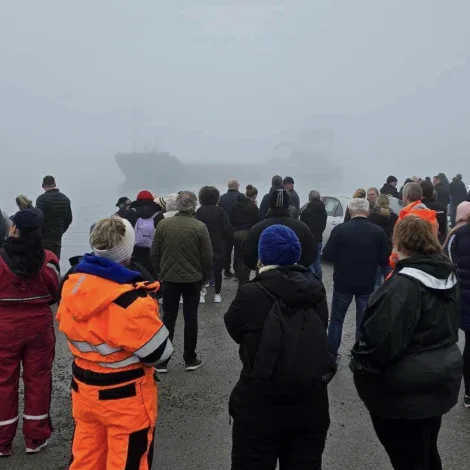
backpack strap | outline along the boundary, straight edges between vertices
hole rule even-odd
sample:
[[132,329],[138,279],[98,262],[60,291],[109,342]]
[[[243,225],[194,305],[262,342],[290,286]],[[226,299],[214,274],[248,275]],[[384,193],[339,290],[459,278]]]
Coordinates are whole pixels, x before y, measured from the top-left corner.
[[271,292],[263,286],[260,282],[256,282],[256,285],[266,294],[275,302],[276,302],[280,299],[277,297]]

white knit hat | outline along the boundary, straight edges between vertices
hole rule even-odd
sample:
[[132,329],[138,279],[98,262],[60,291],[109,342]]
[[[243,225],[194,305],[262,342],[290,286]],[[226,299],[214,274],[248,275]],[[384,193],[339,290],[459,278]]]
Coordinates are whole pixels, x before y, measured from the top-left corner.
[[100,250],[92,246],[93,251],[96,256],[105,258],[115,262],[119,264],[125,263],[131,259],[134,248],[135,242],[135,233],[133,228],[129,221],[125,219],[121,219],[125,226],[125,233],[124,237],[119,244],[112,248],[108,250]]

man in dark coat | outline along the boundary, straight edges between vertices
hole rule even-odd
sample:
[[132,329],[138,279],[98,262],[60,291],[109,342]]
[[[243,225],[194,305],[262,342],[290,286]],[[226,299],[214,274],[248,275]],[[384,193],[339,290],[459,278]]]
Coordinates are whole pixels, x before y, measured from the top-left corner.
[[317,190],[312,190],[309,195],[309,202],[300,215],[300,220],[308,226],[316,242],[317,250],[317,258],[315,262],[312,266],[315,273],[322,280],[321,254],[322,249],[323,233],[327,224],[327,217],[328,217],[325,205],[320,198],[320,194]]
[[44,248],[50,250],[60,259],[62,240],[63,236],[70,226],[73,220],[70,199],[58,190],[56,186],[55,178],[52,176],[47,176],[43,178],[42,187],[45,193],[38,197],[36,203],[36,208],[40,209],[44,215],[44,219],[42,227],[42,235]]
[[294,188],[294,179],[289,176],[283,179],[283,185],[284,189],[288,192],[290,199],[290,207],[291,217],[298,218],[300,210],[300,199],[298,194]]
[[129,221],[134,228],[139,217],[135,209],[131,209],[132,201],[127,197],[120,197],[117,202],[116,206],[119,210],[114,214],[117,216],[125,219]]
[[438,237],[442,245],[445,241],[447,236],[448,227],[447,212],[447,208],[442,205],[435,199],[434,194],[434,188],[431,182],[423,181],[421,185],[423,192],[423,196],[421,202],[429,209],[436,211],[436,218],[439,226],[439,230]]
[[[238,181],[234,179],[227,180],[228,191],[220,197],[218,204],[226,213],[229,219],[231,220],[233,207],[241,194],[239,191],[240,186]],[[224,269],[225,273],[224,278],[229,279],[234,277],[232,270],[232,254],[234,246],[233,236],[226,238],[225,242]]]
[[457,208],[459,204],[465,201],[467,194],[467,189],[465,184],[462,180],[462,174],[457,174],[453,179],[453,180],[450,184],[450,197],[451,199],[450,208],[451,228],[455,227],[456,221],[456,214]]
[[380,191],[381,194],[383,194],[391,196],[396,198],[399,199],[399,193],[397,189],[398,180],[395,176],[391,175],[387,178],[387,180],[386,184],[384,184]]
[[308,226],[304,223],[291,217],[289,211],[290,202],[288,193],[283,188],[272,192],[269,197],[269,211],[266,219],[260,222],[252,227],[245,242],[243,258],[244,264],[253,270],[257,270],[258,258],[258,245],[261,234],[268,227],[272,225],[278,224],[286,226],[293,230],[299,239],[302,249],[302,254],[299,263],[308,268],[315,262],[317,256],[316,251],[316,243]]
[[284,189],[283,186],[283,180],[281,176],[277,175],[275,175],[272,179],[272,185],[270,191],[265,195],[264,196],[260,205],[260,216],[262,220],[266,218],[270,207],[269,206],[269,198],[272,192],[277,190]]
[[369,201],[361,198],[352,198],[349,204],[350,213],[352,218],[349,222],[338,225],[333,230],[323,252],[323,259],[334,264],[334,284],[331,316],[328,333],[329,344],[332,357],[336,362],[342,338],[342,331],[345,316],[354,297],[356,302],[356,339],[360,340],[363,313],[370,297],[375,288],[377,268],[388,266],[389,250],[389,241],[383,229],[373,224],[367,220],[369,212]]
[[443,173],[439,173],[438,175],[433,178],[433,182],[436,193],[436,198],[437,202],[446,208],[446,211],[449,205],[450,201],[450,188],[448,183],[446,184],[447,179]]

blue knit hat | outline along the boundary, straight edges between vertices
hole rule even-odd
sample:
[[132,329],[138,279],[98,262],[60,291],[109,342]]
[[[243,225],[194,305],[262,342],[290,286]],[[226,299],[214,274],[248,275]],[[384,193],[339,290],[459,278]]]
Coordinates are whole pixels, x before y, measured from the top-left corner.
[[258,255],[260,262],[265,266],[273,265],[280,266],[286,266],[295,264],[299,261],[301,254],[301,246],[298,238],[294,231],[283,225],[272,225],[263,231],[259,240]]

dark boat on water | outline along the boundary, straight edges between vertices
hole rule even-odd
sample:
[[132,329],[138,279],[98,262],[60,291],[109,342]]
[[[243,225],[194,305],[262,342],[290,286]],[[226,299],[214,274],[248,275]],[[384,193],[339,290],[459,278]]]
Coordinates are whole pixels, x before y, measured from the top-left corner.
[[231,178],[236,178],[243,184],[264,178],[269,178],[276,173],[282,176],[293,176],[297,181],[312,184],[318,183],[328,180],[337,180],[341,178],[341,169],[333,160],[323,153],[305,150],[290,142],[284,142],[275,147],[273,155],[266,163],[254,162],[221,163],[214,162],[206,163],[185,163],[169,153],[156,152],[140,153],[117,153],[115,159],[126,179],[126,186],[141,187],[158,187],[169,191],[186,186],[207,184],[212,185],[220,184]]

